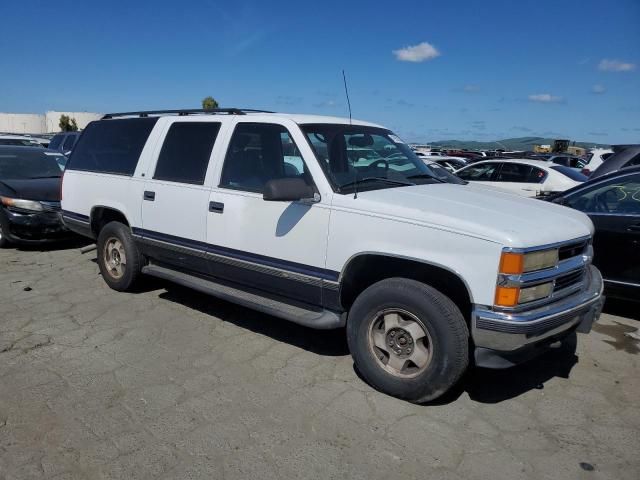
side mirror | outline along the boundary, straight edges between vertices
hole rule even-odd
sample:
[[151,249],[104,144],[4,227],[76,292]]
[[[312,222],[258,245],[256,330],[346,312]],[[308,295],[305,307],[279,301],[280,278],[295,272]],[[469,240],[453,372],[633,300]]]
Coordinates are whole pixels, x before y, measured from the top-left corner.
[[312,186],[307,185],[301,178],[279,178],[270,180],[265,185],[263,195],[264,201],[296,201],[305,200],[320,201]]

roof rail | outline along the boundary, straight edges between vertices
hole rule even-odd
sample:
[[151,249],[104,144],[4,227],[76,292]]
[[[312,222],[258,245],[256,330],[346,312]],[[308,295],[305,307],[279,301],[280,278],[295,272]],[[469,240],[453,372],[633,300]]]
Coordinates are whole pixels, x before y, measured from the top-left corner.
[[129,112],[109,113],[105,114],[101,119],[110,119],[118,117],[134,116],[143,117],[147,117],[151,115],[176,114],[179,116],[185,116],[193,114],[218,114],[241,115],[248,113],[273,113],[275,112],[264,110],[229,108],[217,108],[215,109],[188,109],[166,110],[140,111]]

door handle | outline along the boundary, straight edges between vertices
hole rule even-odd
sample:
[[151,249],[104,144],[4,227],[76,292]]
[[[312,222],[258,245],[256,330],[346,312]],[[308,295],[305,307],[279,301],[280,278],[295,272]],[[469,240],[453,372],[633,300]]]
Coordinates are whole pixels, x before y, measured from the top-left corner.
[[224,207],[224,203],[211,201],[210,203],[209,201],[209,212],[219,213],[223,213]]
[[155,199],[155,192],[151,191],[144,191],[144,197],[143,195],[144,200],[150,201],[154,201]]

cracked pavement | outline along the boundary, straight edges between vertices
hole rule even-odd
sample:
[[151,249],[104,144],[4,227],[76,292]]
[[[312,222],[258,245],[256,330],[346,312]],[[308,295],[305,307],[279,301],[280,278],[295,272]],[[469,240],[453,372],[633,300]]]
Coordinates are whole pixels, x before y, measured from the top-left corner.
[[592,333],[529,364],[506,371],[472,370],[454,392],[432,405],[416,406],[378,393],[365,384],[355,373],[342,331],[314,331],[166,283],[149,279],[138,294],[112,292],[100,278],[94,252],[82,256],[75,244],[48,247],[0,250],[0,479],[194,479],[198,478],[323,479],[441,478],[454,479],[637,479],[640,468],[640,380],[637,306],[609,302],[600,323]]

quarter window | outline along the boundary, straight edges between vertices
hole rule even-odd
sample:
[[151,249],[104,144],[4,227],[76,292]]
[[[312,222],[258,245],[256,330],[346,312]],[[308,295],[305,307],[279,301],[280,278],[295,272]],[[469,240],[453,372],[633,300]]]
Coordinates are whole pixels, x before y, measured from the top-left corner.
[[76,135],[68,135],[65,140],[63,146],[63,150],[65,151],[72,150],[76,140],[79,137]]
[[204,183],[206,173],[214,143],[217,137],[221,124],[208,122],[175,122],[170,127],[160,153],[153,179],[200,185]]
[[273,124],[263,124],[239,123],[233,134],[226,156],[220,184],[221,187],[261,193],[266,183],[270,180],[278,178],[301,178],[309,185],[313,185],[312,180],[296,144],[291,137],[287,129],[282,126]]

